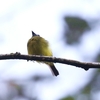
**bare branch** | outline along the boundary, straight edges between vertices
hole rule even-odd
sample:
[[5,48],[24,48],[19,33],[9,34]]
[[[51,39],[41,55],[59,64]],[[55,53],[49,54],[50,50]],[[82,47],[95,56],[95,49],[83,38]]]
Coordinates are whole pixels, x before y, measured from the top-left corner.
[[29,60],[42,61],[44,61],[58,63],[66,64],[71,65],[82,68],[86,70],[88,70],[90,68],[100,68],[100,63],[92,62],[84,62],[73,60],[66,59],[53,57],[46,56],[34,55],[24,55],[17,52],[16,53],[6,54],[1,54],[0,56],[0,60],[16,59],[28,60],[27,61]]

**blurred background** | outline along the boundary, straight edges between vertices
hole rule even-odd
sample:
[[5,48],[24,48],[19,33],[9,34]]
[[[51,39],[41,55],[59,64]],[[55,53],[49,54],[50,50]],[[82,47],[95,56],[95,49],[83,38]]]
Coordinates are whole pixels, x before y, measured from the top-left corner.
[[[22,54],[27,54],[27,43],[28,39],[32,36],[31,32],[32,30],[36,33],[48,40],[53,53],[54,57],[57,57],[82,61],[89,62],[100,62],[100,0],[1,0],[0,3],[0,54],[3,54],[19,52]],[[56,63],[55,66],[59,71],[60,75],[56,77],[52,75],[52,74],[48,66],[44,64],[40,64],[35,62],[30,61],[18,60],[1,60],[0,63],[0,100],[100,100],[100,69],[90,69],[87,71],[77,67],[63,64]]]

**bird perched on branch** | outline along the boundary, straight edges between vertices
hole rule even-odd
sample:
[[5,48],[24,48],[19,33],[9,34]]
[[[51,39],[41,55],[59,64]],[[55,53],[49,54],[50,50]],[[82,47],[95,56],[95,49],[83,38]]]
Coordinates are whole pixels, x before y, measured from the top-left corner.
[[[37,55],[48,56],[52,56],[52,52],[49,46],[49,45],[48,41],[43,38],[40,36],[36,34],[32,31],[32,36],[28,41],[27,46],[28,54],[31,55]],[[57,70],[52,62],[36,61],[39,62],[44,63],[48,65],[50,68],[54,76],[55,74],[55,76],[59,75],[59,74],[58,70]]]

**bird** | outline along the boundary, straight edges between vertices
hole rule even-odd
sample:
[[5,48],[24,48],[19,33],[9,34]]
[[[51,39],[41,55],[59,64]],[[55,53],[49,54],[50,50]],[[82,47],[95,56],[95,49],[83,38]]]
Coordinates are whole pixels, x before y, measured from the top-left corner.
[[[49,42],[39,35],[35,33],[32,31],[32,37],[28,40],[27,45],[28,55],[36,55],[47,56],[51,56],[52,58],[53,55],[49,45]],[[59,75],[59,71],[56,69],[55,65],[51,62],[42,61],[38,61],[36,62],[43,63],[44,63],[50,67],[51,71],[54,76],[58,76]]]

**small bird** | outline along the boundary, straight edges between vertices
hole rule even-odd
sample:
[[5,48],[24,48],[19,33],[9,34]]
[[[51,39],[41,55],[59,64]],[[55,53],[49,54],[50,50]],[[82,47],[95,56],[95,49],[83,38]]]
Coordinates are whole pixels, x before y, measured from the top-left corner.
[[[37,55],[48,56],[52,56],[52,52],[49,46],[49,45],[48,41],[41,37],[40,35],[36,34],[32,31],[32,36],[28,41],[27,46],[28,54],[31,55]],[[54,76],[55,74],[55,76],[59,75],[59,74],[58,70],[57,70],[52,62],[49,62],[37,61],[38,62],[44,63],[48,65],[50,68]]]

